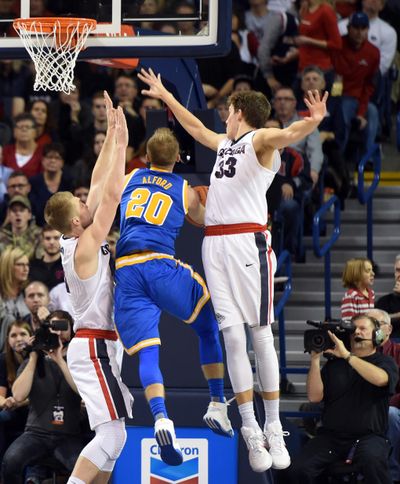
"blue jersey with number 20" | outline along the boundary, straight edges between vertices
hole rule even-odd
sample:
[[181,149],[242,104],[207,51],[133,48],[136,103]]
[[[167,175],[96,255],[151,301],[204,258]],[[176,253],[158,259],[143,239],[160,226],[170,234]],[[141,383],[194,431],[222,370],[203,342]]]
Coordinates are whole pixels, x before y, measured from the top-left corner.
[[138,169],[132,171],[127,177],[126,184],[121,201],[121,210],[120,237],[117,243],[117,257],[121,257],[132,253],[144,251],[153,251],[173,255],[175,254],[175,241],[184,222],[184,218],[187,211],[186,197],[187,193],[187,182],[179,176],[165,171],[149,169]]

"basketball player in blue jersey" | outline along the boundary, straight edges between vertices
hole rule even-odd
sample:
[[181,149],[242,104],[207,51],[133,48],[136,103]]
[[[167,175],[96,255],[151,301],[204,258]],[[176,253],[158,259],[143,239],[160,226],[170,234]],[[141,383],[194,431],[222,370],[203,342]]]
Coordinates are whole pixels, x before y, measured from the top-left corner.
[[126,178],[126,183],[121,202],[121,234],[117,244],[115,306],[115,321],[118,333],[127,353],[131,355],[138,353],[140,379],[155,422],[155,437],[159,445],[162,460],[171,466],[183,463],[182,454],[176,438],[173,422],[167,416],[163,379],[159,366],[159,347],[161,343],[158,328],[161,311],[166,311],[190,325],[198,335],[200,343],[200,357],[203,373],[209,385],[211,400],[203,421],[215,432],[231,437],[233,432],[227,413],[227,404],[224,397],[223,386],[224,367],[216,319],[211,308],[209,292],[201,276],[193,271],[191,267],[174,258],[176,238],[187,214],[196,222],[203,223],[204,208],[200,203],[197,193],[179,176],[172,173],[175,164],[179,159],[179,145],[173,133],[167,128],[157,130],[147,143],[147,157],[150,163],[150,169],[133,170]]

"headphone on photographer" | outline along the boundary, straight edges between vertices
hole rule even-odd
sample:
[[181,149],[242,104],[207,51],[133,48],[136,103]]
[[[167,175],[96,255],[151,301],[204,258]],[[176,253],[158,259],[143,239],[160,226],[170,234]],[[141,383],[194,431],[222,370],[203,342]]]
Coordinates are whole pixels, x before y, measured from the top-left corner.
[[[373,323],[374,327],[373,331],[372,332],[372,337],[371,339],[374,347],[377,347],[381,345],[385,339],[386,336],[382,329],[380,328],[380,324],[378,320],[373,317],[364,314],[360,314],[355,316],[350,320],[354,324],[355,321],[361,319],[365,319],[365,318],[369,320]],[[361,339],[364,340],[370,340],[368,339]]]

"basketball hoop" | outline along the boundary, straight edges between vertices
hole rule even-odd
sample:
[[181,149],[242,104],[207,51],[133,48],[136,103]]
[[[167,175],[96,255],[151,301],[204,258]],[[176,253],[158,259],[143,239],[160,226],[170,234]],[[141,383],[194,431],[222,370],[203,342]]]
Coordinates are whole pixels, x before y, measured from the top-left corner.
[[57,18],[40,18],[14,19],[13,25],[35,65],[36,75],[34,86],[35,91],[42,90],[61,91],[68,94],[76,88],[73,82],[75,65],[79,52],[83,49],[88,36],[96,27],[97,23],[95,19],[61,17]]

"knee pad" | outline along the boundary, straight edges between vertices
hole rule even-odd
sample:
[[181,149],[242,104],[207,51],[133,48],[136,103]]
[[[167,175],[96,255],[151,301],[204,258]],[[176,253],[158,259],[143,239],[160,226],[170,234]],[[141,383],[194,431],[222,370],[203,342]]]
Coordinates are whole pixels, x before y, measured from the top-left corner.
[[191,326],[199,337],[200,361],[202,365],[216,363],[222,363],[223,360],[221,343],[220,343],[218,326],[210,304],[208,302],[201,310],[195,321]]
[[237,394],[249,390],[253,388],[253,375],[252,370],[248,356],[246,347],[247,341],[246,332],[243,325],[234,325],[226,328],[222,330],[226,350],[227,366],[233,390]]
[[256,366],[257,376],[260,385],[263,392],[270,392],[279,391],[279,365],[274,343],[274,339],[270,325],[266,326],[251,328],[250,333],[254,351],[256,356]]
[[159,345],[155,345],[144,348],[139,351],[139,374],[142,385],[144,389],[150,385],[159,383],[163,385],[163,378],[159,366]]
[[110,461],[115,463],[125,445],[126,437],[125,423],[123,419],[119,419],[101,424],[95,428],[96,435],[88,445],[82,450],[81,455],[91,461],[99,470],[109,472],[110,470]]

